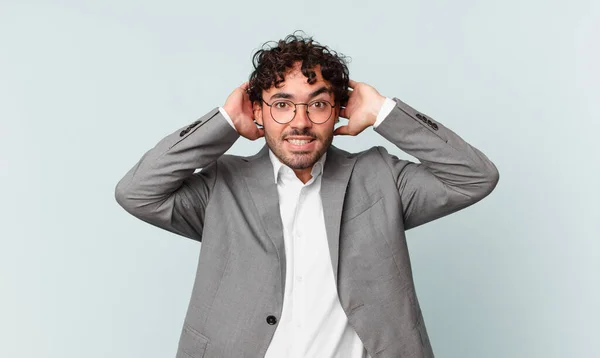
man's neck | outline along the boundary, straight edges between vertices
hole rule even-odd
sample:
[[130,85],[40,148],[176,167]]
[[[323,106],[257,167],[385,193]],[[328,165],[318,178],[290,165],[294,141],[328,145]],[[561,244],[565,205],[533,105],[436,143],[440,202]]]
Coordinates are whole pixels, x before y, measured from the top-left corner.
[[[311,167],[302,169],[291,169],[299,180],[304,184],[308,182],[313,178],[313,174],[314,166],[317,165],[321,166],[320,172],[322,172],[327,153],[323,153],[323,154]],[[269,149],[269,155],[270,159],[273,164],[274,173],[276,182],[278,179],[279,171],[280,166],[288,166]]]
[[312,165],[310,168],[302,169],[293,169],[294,172],[299,180],[304,184],[306,184],[312,177]]

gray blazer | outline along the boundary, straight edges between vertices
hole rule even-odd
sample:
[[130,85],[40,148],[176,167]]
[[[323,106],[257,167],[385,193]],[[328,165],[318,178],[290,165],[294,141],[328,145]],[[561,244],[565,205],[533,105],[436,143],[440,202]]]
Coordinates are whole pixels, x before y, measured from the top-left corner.
[[[215,108],[195,122],[167,136],[145,154],[118,183],[115,190],[116,200],[127,212],[148,223],[202,243],[196,276],[177,351],[177,358],[214,358],[263,357],[275,332],[282,310],[286,261],[277,191],[267,147],[251,157],[223,155],[240,136]],[[443,125],[395,98],[397,105],[375,131],[407,153],[419,159],[421,163],[398,159],[379,146],[359,153],[349,153],[333,146],[329,148],[323,174],[321,191],[329,250],[340,302],[350,323],[373,358],[434,357],[415,291],[405,235],[406,230],[455,212],[479,201],[494,189],[499,179],[497,168],[486,156]]]

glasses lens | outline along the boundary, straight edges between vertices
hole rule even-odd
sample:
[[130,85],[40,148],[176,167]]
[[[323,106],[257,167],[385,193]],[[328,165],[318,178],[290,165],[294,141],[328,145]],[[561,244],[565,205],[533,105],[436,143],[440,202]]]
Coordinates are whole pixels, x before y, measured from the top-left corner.
[[[295,116],[296,106],[292,101],[284,100],[278,100],[272,103],[270,111],[272,116],[275,121],[281,124],[289,123]],[[320,124],[325,122],[330,118],[332,111],[332,106],[329,102],[317,100],[307,104],[308,116],[311,121],[316,124]]]
[[271,113],[274,120],[282,124],[290,122],[293,118],[295,113],[295,106],[293,102],[285,100],[279,100],[272,103],[271,108]]
[[325,101],[316,101],[309,103],[308,108],[309,117],[311,121],[317,124],[323,123],[327,121],[331,115],[332,111],[332,107],[331,104]]

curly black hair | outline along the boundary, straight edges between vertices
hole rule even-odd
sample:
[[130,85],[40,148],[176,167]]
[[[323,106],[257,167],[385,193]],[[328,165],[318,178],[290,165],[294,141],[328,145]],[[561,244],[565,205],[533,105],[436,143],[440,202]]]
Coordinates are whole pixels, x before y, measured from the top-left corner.
[[[287,71],[292,68],[296,62],[301,61],[301,73],[308,78],[308,84],[316,82],[315,66],[320,65],[321,72],[324,80],[330,82],[333,90],[335,105],[345,106],[348,100],[349,71],[347,66],[348,58],[342,54],[332,50],[309,37],[302,34],[298,35],[296,30],[293,34],[286,36],[283,40],[266,42],[253,56],[254,71],[250,75],[248,91],[249,97],[252,102],[260,102],[262,98],[262,91],[267,90],[273,86],[279,88]],[[273,42],[274,46],[267,46]]]

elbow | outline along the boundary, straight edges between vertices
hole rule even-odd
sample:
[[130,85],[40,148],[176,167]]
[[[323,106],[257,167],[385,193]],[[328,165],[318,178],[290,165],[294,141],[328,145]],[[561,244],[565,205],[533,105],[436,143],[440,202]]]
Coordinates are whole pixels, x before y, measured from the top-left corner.
[[120,206],[128,212],[135,215],[135,209],[132,203],[131,196],[128,190],[126,184],[125,186],[122,179],[116,184],[114,191],[114,195],[115,199]]
[[495,188],[499,181],[499,172],[495,166],[494,165],[494,169],[490,176],[490,181],[491,187],[490,192]]
[[122,182],[123,181],[119,181],[115,187],[114,192],[115,199],[117,202],[121,207],[125,207],[126,205],[126,200],[127,196],[126,192],[123,187]]
[[114,192],[115,201],[127,212],[135,217],[145,221],[152,221],[161,216],[170,217],[173,206],[172,200],[172,196],[153,198],[151,194],[145,193],[136,185],[122,179],[115,187]]
[[478,201],[489,195],[496,187],[499,181],[499,171],[492,163],[485,173],[484,179],[481,186],[481,192]]

